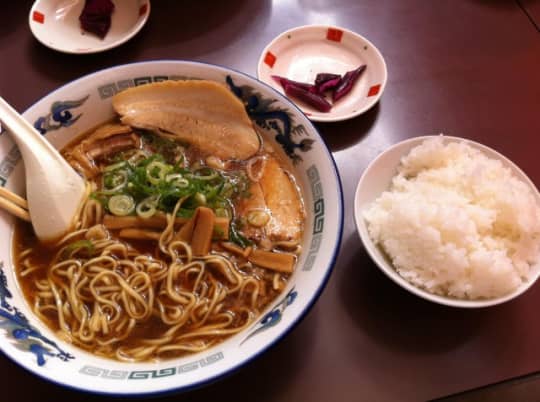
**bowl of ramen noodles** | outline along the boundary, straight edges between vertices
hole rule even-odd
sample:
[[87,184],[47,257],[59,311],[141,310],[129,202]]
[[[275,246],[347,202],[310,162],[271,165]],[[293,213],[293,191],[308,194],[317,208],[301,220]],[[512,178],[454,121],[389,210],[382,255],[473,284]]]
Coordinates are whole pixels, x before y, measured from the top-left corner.
[[[155,61],[123,65],[94,73],[62,86],[30,107],[23,116],[41,132],[86,181],[86,195],[68,233],[44,244],[35,236],[31,224],[0,211],[0,231],[4,240],[0,245],[0,346],[6,355],[31,372],[57,384],[84,391],[120,396],[142,395],[185,390],[208,383],[240,368],[288,334],[317,300],[331,272],[341,240],[343,205],[340,181],[333,158],[314,126],[292,103],[270,87],[242,73],[215,65],[183,61]],[[24,197],[24,164],[8,133],[0,134],[0,184]]]

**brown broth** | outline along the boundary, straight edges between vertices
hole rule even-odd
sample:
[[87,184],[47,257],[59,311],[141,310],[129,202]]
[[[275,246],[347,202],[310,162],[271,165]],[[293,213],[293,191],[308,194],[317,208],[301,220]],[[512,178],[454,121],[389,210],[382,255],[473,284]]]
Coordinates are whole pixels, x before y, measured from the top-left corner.
[[[15,226],[15,230],[13,246],[17,276],[24,295],[30,306],[34,305],[36,286],[34,282],[47,278],[51,262],[58,251],[48,246],[41,244],[35,236],[31,225],[22,221],[18,221]],[[153,315],[144,322],[139,322],[128,338],[122,341],[122,346],[133,347],[140,345],[139,338],[158,338],[171,326],[164,324],[157,316]],[[272,284],[273,272],[267,271],[261,268],[254,268],[251,273],[257,278],[264,281],[264,290],[258,298],[256,309],[259,314],[280,294],[280,290],[274,290]],[[131,240],[127,241],[121,240],[142,255],[156,256],[160,253],[156,241]],[[222,302],[223,306],[222,311],[235,310],[239,307],[250,303],[251,293],[248,289],[241,297],[235,294],[229,296]],[[30,248],[34,250],[31,256],[33,265],[37,265],[41,268],[24,277],[19,276],[22,270],[21,253]],[[189,149],[186,154],[187,159],[192,163],[196,161],[200,163],[203,159],[203,155],[195,149]],[[55,313],[46,313],[47,324],[53,331],[59,330],[59,324]],[[82,135],[68,145],[64,151],[77,145],[87,135]],[[245,162],[234,162],[231,166],[235,169],[239,169],[245,167]],[[212,344],[222,341],[227,336],[209,338]],[[112,238],[118,238],[118,231],[109,231]],[[185,333],[190,331],[190,321],[181,332]],[[213,251],[219,253],[223,251],[219,246],[214,246]],[[281,274],[281,279],[286,281],[290,275]],[[178,356],[178,353],[167,353],[165,357]],[[215,274],[216,279],[220,281],[219,275]],[[280,159],[280,164],[284,161]],[[86,308],[90,310],[88,304]]]
[[37,277],[41,278],[46,276],[46,268],[55,255],[56,251],[48,245],[39,242],[34,233],[31,223],[21,220],[17,220],[15,226],[13,241],[13,254],[15,257],[15,264],[20,286],[26,299],[30,305],[33,305],[34,282],[20,277],[21,268],[20,267],[20,256],[21,252],[29,248],[36,250],[34,258],[36,264],[44,267],[39,273],[42,275],[30,274],[29,277]]

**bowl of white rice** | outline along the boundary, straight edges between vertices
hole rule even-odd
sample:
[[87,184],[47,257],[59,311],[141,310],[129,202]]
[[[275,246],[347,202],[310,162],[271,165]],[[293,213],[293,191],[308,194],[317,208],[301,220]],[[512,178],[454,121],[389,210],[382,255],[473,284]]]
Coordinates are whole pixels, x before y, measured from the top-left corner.
[[359,234],[368,254],[387,276],[409,291],[428,300],[450,306],[471,308],[491,306],[508,301],[520,295],[533,285],[540,273],[540,194],[532,181],[511,161],[492,149],[476,142],[461,138],[439,135],[412,138],[394,145],[379,155],[367,168],[359,181],[355,196],[354,213]]

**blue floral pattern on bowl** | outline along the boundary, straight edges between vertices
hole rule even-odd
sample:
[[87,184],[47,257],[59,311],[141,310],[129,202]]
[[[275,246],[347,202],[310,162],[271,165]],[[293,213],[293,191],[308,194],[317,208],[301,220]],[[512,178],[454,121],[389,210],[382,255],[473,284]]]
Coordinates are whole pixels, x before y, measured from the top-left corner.
[[67,361],[75,357],[63,350],[54,342],[40,333],[40,331],[31,325],[25,315],[15,307],[11,306],[7,300],[13,297],[8,288],[7,279],[3,271],[4,263],[0,261],[0,327],[8,332],[17,344],[20,349],[27,350],[35,355],[37,363],[40,367],[45,364],[48,357],[56,357],[63,361]]
[[68,127],[74,124],[82,115],[82,113],[74,116],[71,110],[81,106],[90,97],[87,94],[86,96],[77,100],[60,101],[54,102],[51,106],[50,111],[47,115],[39,117],[34,123],[34,127],[43,135],[52,130],[56,130],[63,127]]
[[270,107],[276,101],[272,99],[265,99],[250,86],[246,85],[240,86],[235,85],[230,74],[226,78],[226,83],[234,94],[244,102],[247,113],[250,117],[257,125],[263,129],[272,129],[275,133],[275,139],[282,147],[285,152],[292,160],[295,164],[303,160],[296,150],[306,152],[310,150],[313,143],[313,139],[305,138],[298,142],[294,141],[294,138],[301,135],[307,135],[307,131],[302,124],[294,125],[291,120],[291,116],[288,110]]
[[294,301],[298,295],[297,291],[293,287],[281,301],[269,312],[259,321],[258,327],[249,334],[247,336],[240,344],[242,344],[249,339],[263,331],[275,326],[281,321],[283,313],[287,307],[291,305]]

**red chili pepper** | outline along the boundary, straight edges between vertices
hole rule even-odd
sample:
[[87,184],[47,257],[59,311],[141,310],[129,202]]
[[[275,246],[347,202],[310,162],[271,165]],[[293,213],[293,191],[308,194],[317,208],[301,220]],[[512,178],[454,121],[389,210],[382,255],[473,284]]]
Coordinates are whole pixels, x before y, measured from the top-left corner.
[[344,96],[349,93],[352,88],[357,80],[366,68],[366,65],[362,65],[356,69],[346,72],[342,79],[340,84],[335,90],[333,94],[333,101],[335,102]]

